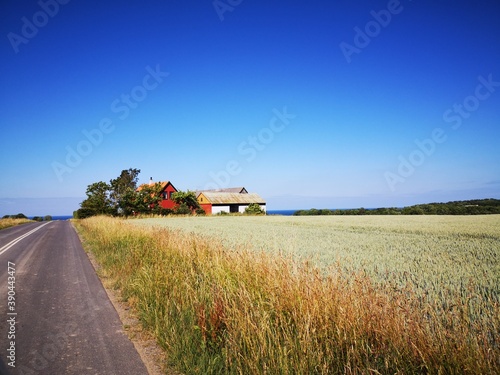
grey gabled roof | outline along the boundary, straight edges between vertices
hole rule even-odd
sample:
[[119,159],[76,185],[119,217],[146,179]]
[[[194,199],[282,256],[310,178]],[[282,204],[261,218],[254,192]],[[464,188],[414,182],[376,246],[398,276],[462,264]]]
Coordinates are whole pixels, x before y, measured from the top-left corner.
[[225,192],[205,191],[201,191],[198,195],[202,193],[208,199],[211,204],[250,204],[252,203],[265,204],[265,200],[256,193],[237,193]]

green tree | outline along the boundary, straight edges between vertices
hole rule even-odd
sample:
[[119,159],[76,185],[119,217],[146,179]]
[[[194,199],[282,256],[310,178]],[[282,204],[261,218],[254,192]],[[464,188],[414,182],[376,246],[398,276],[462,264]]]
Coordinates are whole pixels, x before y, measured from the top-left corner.
[[51,215],[47,215],[45,216],[44,217],[44,221],[51,221],[52,220],[52,216]]
[[121,202],[126,196],[129,200],[131,197],[131,192],[135,192],[137,188],[138,178],[139,172],[140,174],[140,169],[132,168],[127,169],[129,170],[122,170],[120,174],[117,178],[110,180],[110,194],[109,196],[111,203],[112,210],[113,214],[127,214],[120,211],[121,206],[127,206],[127,203],[123,203]]
[[204,209],[203,208],[199,208],[195,210],[196,214],[196,215],[201,216],[207,215],[206,214],[206,213]]
[[152,185],[144,185],[140,191],[138,199],[144,204],[144,212],[155,213],[155,214],[160,213],[161,209],[162,208],[160,204],[162,200],[162,196],[161,196],[163,185],[159,182]]
[[133,214],[141,214],[160,213],[161,208],[159,204],[162,200],[161,195],[162,186],[159,182],[153,185],[143,185],[138,189],[128,188],[122,195],[118,207],[118,211],[125,216],[129,216]]
[[423,215],[425,214],[423,209],[421,207],[415,206],[409,206],[411,207],[406,207],[402,209],[402,214],[407,215]]
[[110,186],[106,183],[101,181],[88,185],[86,192],[87,198],[81,203],[81,207],[87,215],[91,214],[90,216],[103,214],[107,214],[111,213],[112,208],[111,204],[110,193]]
[[136,197],[137,195],[135,191],[131,189],[129,189],[121,193],[120,200],[116,202],[118,207],[114,213],[117,213],[125,216],[129,216],[137,212],[137,206]]
[[200,208],[200,206],[195,193],[188,190],[187,192],[179,191],[172,194],[172,199],[178,206],[175,212],[182,214],[188,214]]
[[190,215],[192,214],[192,210],[190,209],[186,203],[180,203],[175,209],[175,214],[180,215]]
[[84,219],[95,215],[95,213],[93,210],[85,208],[81,208],[75,211],[74,210],[73,217],[76,219]]

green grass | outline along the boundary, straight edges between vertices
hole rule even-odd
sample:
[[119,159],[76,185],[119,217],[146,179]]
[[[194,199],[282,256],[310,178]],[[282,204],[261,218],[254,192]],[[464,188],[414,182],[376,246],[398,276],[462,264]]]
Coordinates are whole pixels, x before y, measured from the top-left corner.
[[170,362],[187,374],[284,374],[361,374],[370,373],[395,374],[446,373],[494,374],[500,372],[500,309],[498,301],[499,216],[469,218],[457,217],[422,218],[354,217],[213,217],[153,219],[124,221],[106,218],[91,218],[76,223],[87,247],[91,249],[102,266],[102,275],[114,280],[115,285],[138,313],[145,327],[155,334]]

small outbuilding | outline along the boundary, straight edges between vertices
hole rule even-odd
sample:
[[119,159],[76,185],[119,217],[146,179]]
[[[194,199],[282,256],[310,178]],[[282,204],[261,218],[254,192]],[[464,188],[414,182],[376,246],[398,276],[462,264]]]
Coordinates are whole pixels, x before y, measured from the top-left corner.
[[206,214],[217,214],[222,212],[233,213],[244,213],[246,208],[251,204],[258,204],[264,212],[266,208],[266,201],[256,193],[248,193],[245,188],[230,188],[226,189],[203,191],[197,192],[197,199],[199,204]]

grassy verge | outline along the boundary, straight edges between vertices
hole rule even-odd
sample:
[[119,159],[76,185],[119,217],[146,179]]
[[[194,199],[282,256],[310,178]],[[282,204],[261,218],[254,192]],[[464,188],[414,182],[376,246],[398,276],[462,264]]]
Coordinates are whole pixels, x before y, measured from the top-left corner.
[[0,230],[6,228],[14,226],[19,225],[30,222],[32,222],[32,220],[26,219],[15,219],[7,218],[4,218],[0,219]]
[[[493,374],[500,372],[500,308],[496,300],[473,294],[465,305],[460,295],[447,304],[422,298],[414,292],[411,284],[402,287],[392,282],[386,284],[374,283],[365,273],[348,273],[339,265],[332,266],[327,276],[312,265],[298,262],[289,257],[239,249],[228,250],[216,241],[164,229],[138,228],[119,220],[101,217],[87,219],[76,223],[81,235],[102,266],[101,272],[114,281],[115,286],[137,311],[144,326],[151,330],[177,369],[188,374],[257,374],[290,374],[429,373]],[[479,307],[483,313],[479,318],[476,313]]]

